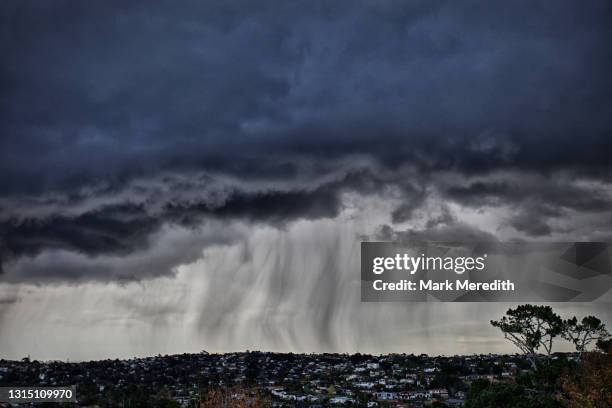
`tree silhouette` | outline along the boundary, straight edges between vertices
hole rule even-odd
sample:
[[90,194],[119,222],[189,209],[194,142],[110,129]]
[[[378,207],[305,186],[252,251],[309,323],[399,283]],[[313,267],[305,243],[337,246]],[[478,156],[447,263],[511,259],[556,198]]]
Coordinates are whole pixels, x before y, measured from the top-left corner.
[[564,321],[564,326],[563,337],[574,344],[578,352],[582,353],[586,351],[588,347],[592,342],[596,342],[608,339],[610,335],[601,320],[593,316],[585,316],[580,323],[579,323],[576,317]]
[[563,321],[560,316],[553,312],[550,306],[527,305],[519,305],[516,309],[509,309],[506,314],[499,321],[492,320],[491,323],[494,327],[498,327],[504,334],[505,338],[509,340],[523,352],[529,360],[533,368],[537,369],[537,358],[540,348],[544,350],[546,355],[550,356],[552,349],[553,339],[563,333],[564,327]]

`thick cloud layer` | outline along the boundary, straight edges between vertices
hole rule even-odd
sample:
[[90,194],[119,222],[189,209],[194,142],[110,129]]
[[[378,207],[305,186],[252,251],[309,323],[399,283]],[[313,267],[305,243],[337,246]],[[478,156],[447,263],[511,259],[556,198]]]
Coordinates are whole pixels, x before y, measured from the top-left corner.
[[324,172],[323,160],[351,154],[368,154],[390,165],[408,161],[423,167],[478,171],[505,166],[544,169],[583,165],[606,173],[610,147],[610,75],[612,69],[610,11],[608,2],[513,2],[502,6],[480,2],[290,2],[225,2],[221,4],[189,1],[178,6],[173,2],[107,2],[95,5],[66,1],[51,5],[38,2],[9,2],[2,5],[2,51],[0,190],[4,195],[81,187],[101,178],[117,184],[136,174],[191,167],[230,172],[245,177],[293,177],[295,172],[294,156],[309,157]]
[[[399,188],[404,201],[391,213],[392,223],[407,222],[429,194],[473,208],[509,202],[514,212],[505,223],[528,236],[549,236],[556,231],[548,220],[566,216],[568,211],[595,213],[609,209],[611,87],[610,6],[605,2],[514,2],[502,6],[476,2],[302,2],[287,4],[277,2],[173,3],[114,2],[94,5],[68,1],[52,5],[31,2],[3,3],[0,47],[3,57],[0,94],[0,205],[4,214],[0,223],[2,263],[50,250],[64,250],[92,256],[128,254],[150,247],[150,237],[167,224],[198,227],[204,218],[239,219],[280,224],[299,218],[336,217],[342,208],[341,195],[349,191],[372,195]],[[515,172],[532,180],[477,180],[501,172]],[[458,185],[435,184],[445,172],[455,175]],[[569,181],[578,176],[587,186]]]

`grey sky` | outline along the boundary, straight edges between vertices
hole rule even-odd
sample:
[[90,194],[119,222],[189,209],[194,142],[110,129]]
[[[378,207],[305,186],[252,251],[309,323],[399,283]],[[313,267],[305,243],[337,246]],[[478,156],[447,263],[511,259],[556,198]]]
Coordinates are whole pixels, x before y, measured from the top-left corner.
[[[431,337],[448,336],[448,354],[462,337],[460,352],[504,350],[495,333],[480,326],[474,331],[456,328],[459,322],[482,325],[508,305],[491,306],[486,312],[479,305],[359,305],[355,245],[362,237],[411,237],[423,239],[575,240],[612,240],[612,208],[610,163],[612,39],[610,2],[520,1],[502,3],[437,1],[307,2],[88,2],[65,1],[53,3],[2,2],[0,21],[0,356],[75,357],[156,353],[163,350],[252,348],[306,351],[444,351],[446,346],[432,346]],[[603,313],[601,305],[573,305],[566,308]],[[94,339],[104,332],[108,347]]]

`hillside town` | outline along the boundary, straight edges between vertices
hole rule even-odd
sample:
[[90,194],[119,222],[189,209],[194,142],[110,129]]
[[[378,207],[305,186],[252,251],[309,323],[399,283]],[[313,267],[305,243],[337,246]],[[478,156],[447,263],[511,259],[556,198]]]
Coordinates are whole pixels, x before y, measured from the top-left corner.
[[[283,407],[321,407],[334,406],[389,407],[463,406],[471,382],[482,379],[495,383],[514,383],[519,376],[530,373],[530,363],[522,355],[503,355],[439,356],[395,354],[376,356],[360,354],[306,354],[251,352],[211,354],[204,351],[200,353],[83,362],[36,361],[25,358],[20,361],[0,360],[0,386],[61,386],[76,385],[78,405],[94,407],[120,406],[129,407],[146,406],[199,407],[206,394],[215,389],[228,390],[233,399],[257,398],[267,402],[264,406]],[[572,353],[554,357],[572,359],[578,357]]]

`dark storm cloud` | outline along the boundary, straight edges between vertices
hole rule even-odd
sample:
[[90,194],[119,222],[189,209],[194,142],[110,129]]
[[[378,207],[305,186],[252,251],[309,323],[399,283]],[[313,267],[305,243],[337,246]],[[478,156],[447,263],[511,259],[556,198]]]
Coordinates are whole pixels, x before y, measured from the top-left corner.
[[219,218],[245,218],[255,221],[281,222],[301,218],[312,219],[334,217],[339,213],[340,203],[337,191],[328,186],[324,186],[314,191],[271,191],[248,194],[241,192],[232,192],[222,205],[212,209],[208,203],[170,204],[166,207],[167,214],[173,221],[192,223],[191,215],[199,216],[210,215]]
[[398,223],[406,221],[411,219],[414,211],[416,209],[422,204],[422,200],[411,200],[407,203],[402,204],[392,211],[391,215],[393,223]]
[[[509,174],[496,179],[473,181],[441,188],[443,197],[459,204],[473,208],[508,206],[516,213],[507,220],[506,224],[518,231],[533,237],[550,236],[555,230],[550,224],[551,220],[567,218],[571,218],[578,214],[593,214],[602,218],[612,207],[612,198],[609,185],[597,183],[588,183],[577,181],[574,174],[557,175],[527,174]],[[610,228],[609,223],[603,222],[598,227]]]
[[487,232],[461,222],[453,222],[436,228],[415,229],[411,228],[404,230],[399,229],[397,230],[388,225],[382,225],[373,237],[366,237],[374,240],[389,241],[406,241],[413,240],[422,241],[449,242],[453,241],[458,242],[492,242],[497,241],[495,236]]
[[42,248],[55,249],[69,249],[89,254],[93,256],[104,253],[128,253],[146,244],[147,236],[153,232],[159,226],[159,222],[146,214],[141,206],[123,205],[106,207],[71,218],[65,217],[53,217],[40,220],[36,219],[14,220],[6,221],[0,225],[0,233],[2,237],[2,249],[10,254],[21,255],[32,255],[38,253]]
[[0,297],[0,306],[3,305],[10,305],[18,302],[19,300],[19,298],[14,296],[12,297]]
[[[271,191],[248,193],[241,191],[230,192],[222,202],[212,204],[208,202],[195,202],[167,203],[162,210],[151,214],[144,205],[126,204],[105,206],[73,217],[65,216],[54,216],[38,219],[9,219],[0,224],[0,245],[1,253],[5,261],[25,256],[34,256],[45,250],[66,250],[92,257],[99,255],[125,256],[137,251],[147,249],[150,245],[149,238],[166,223],[181,225],[191,228],[202,224],[206,218],[237,220],[243,219],[253,222],[270,222],[278,225],[290,220],[302,218],[311,219],[335,217],[338,213],[341,205],[338,195],[338,189],[333,184],[322,186],[314,191]],[[152,270],[152,274],[157,275],[160,271]]]
[[[79,254],[91,260],[101,255],[116,257],[128,256],[133,253],[150,251],[155,244],[152,240],[165,225],[172,225],[194,230],[206,225],[207,220],[232,222],[242,221],[254,224],[262,223],[271,224],[281,228],[289,221],[300,219],[311,220],[336,217],[342,209],[341,196],[343,192],[355,192],[363,194],[374,194],[395,181],[383,179],[367,169],[353,171],[311,188],[291,186],[287,188],[272,187],[250,190],[223,185],[221,190],[202,191],[204,185],[213,184],[215,180],[209,177],[188,177],[184,180],[169,175],[162,180],[149,180],[149,188],[127,186],[127,196],[120,190],[108,192],[105,188],[96,189],[94,193],[72,198],[72,202],[47,200],[37,204],[30,214],[49,206],[62,209],[63,213],[55,212],[39,216],[18,217],[14,215],[0,220],[0,253],[4,262],[14,261],[22,257],[35,257],[45,251],[65,251]],[[74,276],[90,273],[92,278],[104,278],[104,273],[86,265],[69,265],[62,263],[53,273],[58,276]],[[97,198],[100,202],[104,193],[119,197],[122,202],[115,204],[93,204],[93,209],[85,211],[67,210],[71,204],[79,208]],[[160,275],[171,271],[171,265],[163,271],[158,267],[133,274],[134,278]],[[209,245],[231,241],[228,239],[205,240]],[[397,182],[410,193],[414,192],[409,184]],[[202,251],[201,245],[189,252],[196,255]],[[170,193],[164,196],[158,192],[162,187]],[[42,270],[33,275],[44,276]],[[181,260],[193,259],[193,255]],[[46,266],[47,272],[53,268]],[[173,257],[177,263],[182,261]]]
[[453,200],[469,206],[478,207],[485,205],[494,205],[502,203],[518,205],[527,202],[538,202],[543,204],[540,208],[552,205],[559,208],[566,208],[581,211],[591,211],[595,212],[609,210],[612,204],[608,192],[600,186],[582,186],[574,182],[573,177],[557,180],[547,177],[528,178],[516,176],[503,181],[476,181],[467,185],[451,186],[445,192],[445,196]]
[[[582,186],[571,181],[575,175],[593,181],[610,181],[612,58],[609,2],[517,2],[505,3],[433,1],[311,2],[109,2],[93,4],[66,0],[52,4],[27,2],[2,2],[0,18],[0,256],[4,263],[50,251],[66,251],[92,258],[102,255],[126,256],[152,248],[151,238],[169,223],[196,228],[206,219],[242,220],[280,225],[290,220],[336,217],[342,209],[342,193],[355,192],[366,195],[394,193],[402,203],[389,215],[392,223],[411,221],[433,192],[445,200],[469,207],[510,205],[516,212],[506,223],[526,235],[543,236],[555,232],[550,222],[570,212],[599,213],[611,207],[606,185]],[[481,234],[448,212],[428,220],[423,228],[405,231],[404,236],[477,236]],[[240,180],[240,185],[208,192],[208,179],[188,179],[192,174],[210,174]],[[488,180],[487,175],[504,170],[542,178],[526,184],[517,179]],[[150,180],[157,185],[169,173],[185,176],[167,183],[168,189],[158,193],[155,187],[134,187],[134,180]],[[454,174],[460,181],[452,186],[434,175],[445,171]],[[561,182],[548,183],[545,178],[562,170],[568,176]],[[69,274],[78,274],[81,263],[75,263]]]
[[546,236],[552,234],[552,229],[540,215],[536,213],[530,213],[526,212],[514,217],[510,220],[509,224],[518,231],[524,232],[528,235],[533,236]]
[[213,167],[251,177],[267,171],[277,178],[292,175],[271,165],[280,156],[305,155],[317,160],[362,152],[393,164],[409,160],[427,168],[452,168],[475,171],[507,166],[555,167],[571,165],[605,166],[608,161],[611,107],[610,102],[610,8],[608,2],[513,2],[502,6],[481,2],[290,2],[158,3],[111,2],[92,5],[66,1],[51,5],[38,2],[3,2],[1,48],[3,59],[0,89],[1,120],[0,187],[4,194],[81,186],[97,179],[119,180],[134,174],[155,172],[158,168]]

